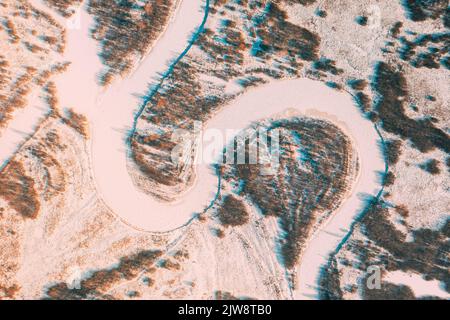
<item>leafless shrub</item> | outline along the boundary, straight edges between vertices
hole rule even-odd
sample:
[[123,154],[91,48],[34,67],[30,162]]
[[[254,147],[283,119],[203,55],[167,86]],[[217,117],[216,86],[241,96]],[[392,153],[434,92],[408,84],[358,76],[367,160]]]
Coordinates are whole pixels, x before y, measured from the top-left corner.
[[4,22],[4,26],[6,30],[8,33],[10,40],[11,43],[15,44],[19,42],[20,38],[17,33],[16,28],[13,22],[8,18],[6,18],[6,20]]
[[403,23],[401,21],[397,21],[392,27],[390,30],[390,35],[394,38],[398,38],[398,36],[400,33],[402,26],[403,28]]
[[225,237],[225,234],[223,230],[219,229],[215,229],[214,232],[217,237],[221,239]]
[[30,43],[31,42],[25,41],[24,44],[27,49],[31,52],[34,53],[36,53],[41,52],[46,50],[44,49],[38,45]]
[[385,151],[385,157],[388,163],[388,164],[393,165],[397,163],[400,157],[401,153],[401,148],[402,144],[401,140],[389,140],[385,142],[385,148],[384,153]]
[[163,268],[170,270],[178,270],[182,267],[181,266],[178,262],[175,262],[169,259],[164,259],[160,261],[159,265],[162,269]]
[[49,82],[45,87],[44,89],[47,94],[46,96],[46,100],[51,109],[55,111],[58,109],[58,100],[57,95],[56,86],[54,82]]
[[73,109],[69,109],[66,111],[66,115],[63,119],[64,123],[65,123],[72,128],[78,132],[81,136],[85,138],[85,139],[89,137],[89,130],[88,121],[86,117],[84,115],[76,113]]
[[353,90],[362,91],[367,87],[367,81],[363,79],[353,79],[348,82],[349,85]]
[[398,205],[394,207],[396,208],[395,209],[398,214],[404,218],[407,218],[409,215],[409,211],[406,205]]
[[384,62],[380,62],[375,69],[375,80],[373,84],[373,88],[379,95],[375,108],[383,129],[404,138],[408,138],[419,151],[424,152],[430,151],[436,147],[450,154],[450,137],[442,130],[434,126],[431,120],[427,119],[420,119],[418,120],[410,118],[405,114],[404,105],[404,98],[408,95],[406,79],[403,74]]
[[395,175],[390,171],[383,176],[383,182],[382,182],[384,186],[390,186],[394,184],[395,179]]
[[218,208],[217,213],[218,218],[223,226],[227,227],[230,226],[238,226],[243,225],[247,223],[249,219],[249,215],[245,206],[243,202],[234,195],[227,195],[224,199],[222,205]]
[[429,160],[423,164],[420,165],[421,168],[431,174],[434,175],[440,174],[441,170],[440,171],[439,161],[435,159],[431,159]]
[[59,145],[60,141],[58,136],[49,132],[43,141],[30,146],[27,148],[32,156],[36,159],[37,163],[41,163],[42,167],[45,172],[44,176],[45,178],[46,188],[43,194],[43,199],[48,200],[55,195],[63,193],[66,189],[66,175],[61,165],[55,157],[50,151],[57,149],[63,150],[63,147]]

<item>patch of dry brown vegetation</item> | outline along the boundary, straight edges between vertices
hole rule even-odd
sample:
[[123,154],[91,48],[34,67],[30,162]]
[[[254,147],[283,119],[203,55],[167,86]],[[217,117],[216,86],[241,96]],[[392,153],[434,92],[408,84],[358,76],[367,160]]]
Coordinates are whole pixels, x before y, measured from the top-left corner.
[[66,115],[63,119],[63,122],[78,132],[80,135],[86,139],[89,137],[89,126],[87,118],[84,115],[74,112],[73,109],[69,109],[66,111]]
[[[58,194],[62,194],[66,189],[66,175],[61,165],[58,161],[55,156],[51,154],[51,150],[55,148],[59,148],[59,136],[48,132],[45,142],[39,142],[28,147],[30,154],[35,157],[44,172],[45,186],[44,198],[47,200]],[[51,148],[49,145],[50,143],[55,143]]]
[[179,263],[170,259],[164,259],[159,262],[159,266],[162,268],[170,270],[180,270],[181,266]]
[[100,56],[106,68],[101,80],[102,85],[108,85],[112,80],[115,75],[124,75],[130,71],[135,61],[143,56],[163,30],[167,23],[175,2],[171,0],[159,0],[153,1],[147,0],[139,4],[135,1],[126,0],[116,1],[90,0],[88,3],[88,9],[89,13],[95,16],[96,24],[92,33],[93,38],[101,42],[101,49]]
[[379,96],[374,107],[375,111],[383,129],[404,139],[409,139],[414,147],[423,152],[427,152],[436,148],[440,149],[450,155],[450,137],[446,132],[435,126],[430,119],[413,119],[406,115],[404,103],[405,99],[408,95],[408,88],[406,78],[403,73],[392,66],[384,62],[379,62],[375,69],[373,89]]
[[249,219],[249,215],[246,208],[244,203],[239,199],[235,196],[230,194],[225,197],[222,204],[217,210],[217,214],[218,218],[222,225],[226,227],[231,226],[238,226],[243,225],[247,223]]
[[137,167],[144,176],[152,182],[168,186],[177,186],[190,181],[192,174],[192,167],[179,166],[172,161],[171,153],[177,142],[172,140],[172,134],[175,128],[187,130],[191,132],[194,128],[194,121],[203,121],[207,119],[212,111],[224,102],[214,96],[203,97],[194,68],[187,63],[181,62],[174,69],[173,73],[168,80],[167,89],[162,93],[157,93],[148,104],[141,117],[142,121],[159,126],[159,132],[150,134],[137,131],[132,138],[131,144],[132,158]]
[[39,197],[34,186],[34,180],[28,176],[22,163],[16,160],[11,160],[0,173],[0,197],[7,201],[8,205],[24,218],[34,218],[38,215],[40,208],[40,204]]
[[157,250],[146,250],[121,258],[117,267],[95,271],[87,278],[81,281],[80,285],[80,289],[70,289],[66,283],[62,282],[52,286],[46,291],[46,299],[67,300],[92,299],[105,299],[109,298],[106,292],[122,281],[130,280],[136,277],[140,272],[151,268],[159,257],[161,256],[162,252]]
[[17,109],[24,108],[27,103],[27,97],[31,91],[31,83],[35,72],[35,68],[25,68],[25,72],[20,76],[11,84],[10,89],[9,96],[5,98],[4,103],[0,112],[0,126],[5,126],[10,119],[13,111]]
[[249,297],[237,297],[228,291],[216,290],[214,294],[214,299],[217,300],[257,300],[257,299]]
[[15,25],[8,17],[4,22],[3,25],[9,36],[10,40],[11,43],[16,44],[20,41],[20,38],[17,33]]
[[13,285],[8,287],[1,286],[0,284],[0,300],[5,299],[13,299],[17,296],[16,295],[20,288],[18,288],[20,287],[16,284]]
[[67,18],[71,16],[75,13],[75,8],[81,4],[83,0],[44,0],[48,5],[55,9],[58,13]]

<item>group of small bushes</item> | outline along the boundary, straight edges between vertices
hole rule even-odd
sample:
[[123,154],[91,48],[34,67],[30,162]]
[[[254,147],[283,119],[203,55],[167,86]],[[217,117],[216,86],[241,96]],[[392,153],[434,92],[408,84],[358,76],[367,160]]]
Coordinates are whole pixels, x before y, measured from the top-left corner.
[[318,59],[318,53],[320,45],[320,37],[316,34],[304,28],[289,22],[287,18],[287,13],[274,3],[269,1],[266,8],[264,16],[260,18],[256,26],[255,35],[259,49],[255,54],[262,57],[266,55],[277,54],[286,52],[289,56],[308,61],[313,61]]
[[385,159],[389,165],[393,165],[397,163],[400,157],[402,144],[401,140],[394,139],[385,141],[384,148]]
[[435,279],[443,282],[445,286],[446,290],[450,292],[450,276],[448,260],[446,256],[450,249],[448,240],[450,228],[450,219],[448,219],[439,230],[425,229],[412,230],[412,237],[413,241],[406,241],[406,236],[395,227],[388,219],[389,209],[381,201],[372,203],[362,221],[363,229],[366,236],[378,246],[386,250],[392,257],[385,261],[386,268],[390,271],[401,270],[405,272],[412,271],[423,275],[428,280]]
[[390,32],[390,36],[394,38],[398,38],[399,35],[401,31],[402,26],[403,28],[403,23],[401,21],[397,21],[391,28],[389,34]]
[[164,84],[164,89],[151,96],[139,120],[144,123],[158,126],[158,133],[151,133],[136,131],[131,140],[132,158],[142,173],[150,180],[167,186],[174,186],[183,182],[182,176],[183,170],[192,170],[191,166],[178,165],[172,161],[171,154],[176,144],[171,137],[175,129],[184,129],[192,133],[194,121],[205,121],[216,108],[225,102],[214,95],[203,96],[196,69],[188,63],[181,61],[174,67],[173,71]]
[[441,65],[450,70],[450,57],[449,53],[450,33],[444,32],[445,33],[426,34],[420,35],[411,41],[402,36],[399,39],[401,46],[398,50],[399,56],[402,60],[407,61],[413,66],[417,68],[425,67],[431,69],[439,69]]
[[88,138],[89,134],[88,122],[87,118],[83,115],[75,112],[71,109],[66,110],[66,116],[62,118],[63,122],[72,128],[79,133],[82,137],[87,138]]
[[[8,68],[9,67],[9,63],[5,58],[4,56],[0,55],[0,100],[0,104],[3,105],[7,103],[8,97],[4,94],[1,93],[2,92],[7,88],[10,80],[10,72]],[[10,116],[4,111],[3,110],[0,114],[0,128],[5,125],[4,124],[5,118]]]
[[286,3],[290,5],[295,4],[302,4],[300,5],[308,6],[315,3],[317,1],[315,0],[282,0]]
[[366,80],[362,79],[351,79],[347,81],[347,85],[354,91],[353,98],[355,103],[360,109],[362,113],[368,115],[370,114],[371,106],[371,101],[369,97],[364,91],[366,89],[367,85],[368,84]]
[[387,173],[383,175],[383,180],[382,182],[383,186],[389,186],[393,185],[393,184],[395,180],[395,176],[392,171],[388,171]]
[[9,39],[11,43],[18,43],[20,39],[19,35],[17,33],[16,28],[13,22],[8,18],[3,22],[3,26],[7,32],[9,36]]
[[404,139],[409,139],[415,148],[422,152],[426,152],[438,148],[447,153],[450,153],[450,138],[448,134],[436,127],[430,119],[413,119],[408,117],[405,113],[404,104],[404,100],[408,95],[406,79],[401,72],[384,62],[379,62],[376,68],[374,80],[373,89],[379,96],[374,106],[377,117],[381,123],[383,130],[397,135]]
[[341,275],[337,267],[336,257],[332,257],[328,265],[322,267],[322,271],[319,278],[318,285],[318,294],[320,300],[343,300],[343,293],[341,289],[340,280]]
[[112,1],[94,0],[88,1],[88,12],[95,17],[96,24],[92,32],[92,37],[101,42],[101,49],[100,56],[104,64],[107,68],[101,79],[102,84],[106,85],[111,82],[114,76],[125,74],[130,71],[135,61],[143,56],[159,35],[167,23],[174,3],[172,0],[145,1],[144,3],[138,5],[135,1],[127,0]]
[[12,209],[14,209],[17,213],[25,218],[34,218],[38,215],[40,208],[40,200],[34,184],[34,180],[26,174],[25,169],[22,163],[12,159],[0,173],[0,197],[4,199]]
[[343,73],[343,69],[341,69],[336,67],[336,62],[327,58],[321,58],[313,63],[313,67],[317,70],[321,71],[328,72],[334,75],[338,75]]
[[[17,56],[23,56],[25,50],[31,51],[25,55],[28,58],[21,62],[22,69],[16,72],[17,75],[12,75],[10,69],[10,64],[3,55],[0,55],[0,127],[4,127],[11,118],[13,113],[18,109],[26,107],[28,102],[27,99],[33,88],[34,84],[44,87],[50,76],[65,64],[56,64],[52,66],[45,65],[33,67],[29,65],[31,59],[42,59],[49,58],[50,50],[62,52],[64,45],[64,33],[61,26],[54,22],[51,17],[29,5],[25,0],[14,4],[12,7],[17,10],[22,17],[27,19],[31,17],[35,20],[30,21],[31,25],[37,22],[43,27],[47,27],[50,35],[60,31],[60,36],[46,35],[38,35],[35,29],[30,33],[41,40],[39,45],[28,39],[23,39],[20,46],[16,46],[15,49],[22,53]],[[18,30],[23,30],[24,26],[23,20],[19,19],[15,20],[8,17],[0,17],[0,27],[6,28],[10,36],[10,40],[15,43],[20,41]]]
[[5,126],[7,122],[11,119],[11,113],[14,111],[25,107],[27,103],[27,97],[31,91],[31,87],[33,78],[36,72],[36,69],[32,67],[26,67],[24,73],[20,75],[12,82],[7,90],[9,94],[8,96],[0,96],[0,102],[2,102],[2,107],[0,111],[0,127]]
[[53,8],[59,13],[63,16],[67,18],[74,14],[74,8],[78,6],[82,3],[82,0],[44,0],[49,6]]
[[219,30],[219,34],[217,34],[213,31],[209,29],[205,29],[200,35],[195,44],[208,55],[212,59],[226,66],[232,67],[236,64],[242,65],[244,61],[244,52],[248,49],[249,45],[244,40],[242,32],[236,28],[235,23],[231,20],[227,20],[223,22],[222,26]]
[[420,165],[420,168],[433,175],[436,175],[440,173],[441,171],[439,165],[439,161],[435,159],[431,159]]
[[448,0],[435,0],[431,1],[421,0],[400,0],[403,6],[406,11],[409,18],[413,21],[424,21],[428,19],[435,20],[441,18],[444,24],[448,29],[450,26],[449,16],[450,12]]
[[132,255],[122,257],[116,267],[94,271],[89,277],[81,280],[79,288],[69,288],[68,284],[64,282],[55,284],[49,287],[46,292],[46,299],[59,300],[73,300],[98,298],[105,299],[113,299],[113,297],[107,294],[107,291],[112,288],[120,282],[126,280],[130,280],[136,277],[142,270],[147,270],[153,266],[158,258],[163,254],[158,250],[144,250]]
[[249,215],[246,208],[244,203],[234,195],[228,195],[224,198],[223,202],[217,211],[217,215],[222,225],[226,227],[231,226],[238,226],[243,225],[247,223],[249,219]]
[[[209,58],[219,66],[211,71],[214,75],[225,80],[248,75],[264,74],[272,78],[279,79],[284,75],[293,76],[298,75],[299,70],[302,66],[300,60],[313,61],[318,59],[320,40],[318,35],[287,20],[287,13],[282,9],[280,4],[271,1],[249,2],[241,2],[232,6],[224,1],[216,1],[213,5],[210,15],[227,10],[240,10],[240,14],[244,17],[242,26],[237,25],[241,20],[223,19],[221,26],[216,31],[206,28],[197,40],[196,45],[207,54]],[[251,55],[260,60],[277,60],[277,65],[257,70],[243,70],[242,66],[244,62],[245,51],[249,51]],[[329,68],[339,72],[339,68]],[[246,24],[253,25],[247,29]]]
[[[347,266],[352,266],[363,272],[367,271],[368,266],[376,265],[389,272],[397,271],[410,272],[421,274],[427,280],[437,280],[443,282],[446,291],[450,293],[450,275],[448,259],[447,255],[450,249],[448,239],[450,235],[450,219],[447,219],[440,229],[436,230],[424,228],[412,231],[412,241],[407,241],[406,236],[393,225],[389,218],[391,207],[381,200],[372,198],[367,203],[362,220],[358,223],[361,227],[362,232],[367,236],[367,241],[351,240],[345,248],[357,256],[358,260],[348,263]],[[332,256],[328,265],[323,271],[320,280],[320,294],[323,299],[342,299],[342,294],[339,270],[337,268],[336,257]],[[380,289],[370,289],[362,285],[362,294],[364,299],[372,300],[385,299],[417,299],[409,287],[390,283],[382,281]],[[395,211],[404,218],[409,214],[409,210],[403,205],[395,206]],[[367,283],[368,274],[361,280],[361,284]],[[437,298],[431,296],[424,299],[432,299]]]

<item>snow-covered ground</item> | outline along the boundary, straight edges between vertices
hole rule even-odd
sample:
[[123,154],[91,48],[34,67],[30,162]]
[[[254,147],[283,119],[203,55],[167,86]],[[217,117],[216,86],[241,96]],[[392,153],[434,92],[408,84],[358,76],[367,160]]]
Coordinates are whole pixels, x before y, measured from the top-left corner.
[[[34,87],[26,98],[27,104],[25,108],[15,110],[11,116],[11,120],[5,128],[0,129],[0,171],[7,164],[9,160],[20,148],[22,144],[26,142],[27,139],[33,135],[41,122],[51,110],[43,98],[44,93],[42,89],[37,87]],[[31,0],[30,2],[32,6],[47,13],[49,9],[40,0]],[[61,18],[55,17],[56,21],[62,25],[66,22]]]
[[[91,133],[91,165],[97,191],[107,206],[126,223],[138,229],[153,231],[166,231],[174,229],[188,222],[193,213],[200,212],[213,199],[217,189],[218,178],[208,165],[200,165],[196,167],[197,180],[190,190],[175,203],[164,203],[153,199],[136,188],[127,170],[127,153],[125,140],[132,124],[134,114],[137,110],[141,101],[139,94],[147,92],[149,83],[155,82],[166,69],[170,61],[185,49],[190,37],[203,19],[203,1],[181,1],[174,17],[151,51],[129,77],[115,83],[105,90],[98,85],[97,77],[102,67],[98,54],[98,43],[88,35],[93,21],[83,8],[73,28],[68,29],[65,59],[72,63],[67,72],[55,79],[62,108],[70,107],[88,116]],[[225,107],[208,122],[204,130],[215,129],[224,132],[230,129],[244,129],[252,122],[273,117],[304,115],[331,120],[343,130],[352,140],[360,162],[359,175],[351,194],[334,214],[332,219],[315,234],[304,253],[298,271],[299,285],[294,294],[294,298],[304,298],[315,297],[317,277],[330,252],[334,250],[348,229],[364,203],[363,194],[375,195],[380,187],[377,173],[384,170],[384,162],[378,146],[378,136],[370,121],[363,118],[347,93],[332,89],[320,82],[307,79],[274,81],[257,88],[248,90]]]
[[450,299],[450,295],[440,286],[441,282],[437,280],[432,280],[426,281],[421,275],[413,273],[408,273],[401,271],[393,271],[383,276],[383,280],[397,285],[405,285],[411,288],[414,293],[415,297],[434,296],[439,297],[445,299]]
[[40,95],[42,91],[35,87],[28,98],[28,103],[26,108],[16,110],[12,115],[12,119],[5,129],[0,132],[0,170],[8,163],[8,161],[11,157],[29,137],[33,135],[40,123],[45,117],[49,113],[50,109]]

